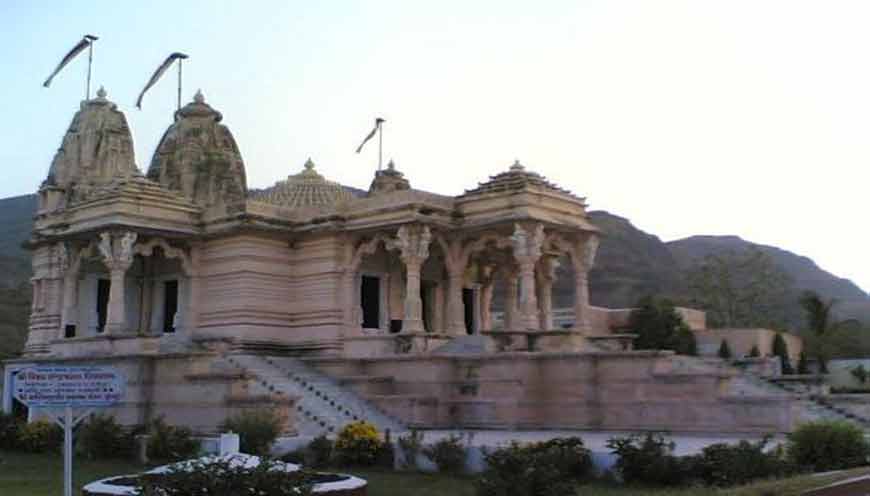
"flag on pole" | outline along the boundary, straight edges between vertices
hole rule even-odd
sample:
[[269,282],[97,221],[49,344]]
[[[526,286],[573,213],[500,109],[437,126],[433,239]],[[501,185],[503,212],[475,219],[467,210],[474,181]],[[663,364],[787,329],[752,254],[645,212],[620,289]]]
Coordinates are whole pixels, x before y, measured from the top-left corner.
[[356,153],[360,153],[364,145],[370,140],[374,137],[381,127],[382,123],[386,120],[382,118],[375,118],[375,125],[371,132],[367,135],[359,146],[356,150]]
[[174,52],[167,57],[164,61],[155,71],[141,92],[136,102],[136,107],[141,109],[141,105],[144,95],[162,76],[175,60],[180,60],[187,59],[188,55],[178,52]]
[[55,69],[45,81],[43,84],[44,87],[49,87],[54,77],[70,62],[80,53],[91,45],[93,41],[97,41],[98,37],[87,33],[62,59]]

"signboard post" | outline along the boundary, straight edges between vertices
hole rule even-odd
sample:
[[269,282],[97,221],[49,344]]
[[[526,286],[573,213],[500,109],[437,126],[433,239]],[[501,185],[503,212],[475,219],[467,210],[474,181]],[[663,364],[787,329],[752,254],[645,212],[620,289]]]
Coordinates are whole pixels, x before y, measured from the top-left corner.
[[[72,496],[72,452],[73,428],[90,413],[91,409],[109,407],[122,400],[125,392],[126,382],[122,374],[114,368],[98,366],[38,366],[20,370],[12,383],[14,397],[31,408],[63,409],[63,415],[54,420],[64,429],[64,496]],[[85,409],[77,418],[73,412],[74,408]]]

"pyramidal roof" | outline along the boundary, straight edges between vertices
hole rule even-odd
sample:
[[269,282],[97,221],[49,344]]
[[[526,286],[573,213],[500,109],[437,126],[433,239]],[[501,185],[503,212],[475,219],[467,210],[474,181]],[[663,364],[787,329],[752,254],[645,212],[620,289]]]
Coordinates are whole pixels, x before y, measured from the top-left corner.
[[309,158],[304,165],[304,170],[297,174],[288,176],[286,180],[278,181],[273,187],[251,192],[250,199],[285,207],[297,208],[313,206],[329,206],[341,201],[353,198],[355,194],[337,182],[328,180],[316,171],[313,161]]
[[477,187],[466,191],[457,198],[462,199],[492,193],[511,193],[529,189],[535,189],[548,191],[569,197],[575,200],[583,201],[583,199],[549,181],[540,174],[527,170],[517,159],[509,170],[490,177],[489,181],[479,183]]

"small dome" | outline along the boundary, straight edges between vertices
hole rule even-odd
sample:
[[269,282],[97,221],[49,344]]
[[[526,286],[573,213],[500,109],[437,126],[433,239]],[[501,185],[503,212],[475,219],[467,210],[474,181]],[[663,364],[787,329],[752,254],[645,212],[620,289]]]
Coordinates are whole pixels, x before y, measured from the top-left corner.
[[246,192],[246,180],[243,160],[233,135],[227,127],[220,123],[223,115],[206,103],[201,91],[197,91],[193,101],[175,112],[175,121],[164,134],[154,153],[147,176],[168,189],[178,192],[201,206],[208,207],[224,205],[229,213],[243,209]]
[[115,104],[107,99],[105,89],[101,87],[97,93],[97,97],[81,103],[80,111],[76,113],[52,162],[45,185],[64,187],[79,184],[105,184],[122,177],[128,177],[138,173],[135,163],[133,142],[130,130],[124,114],[118,110]]
[[278,182],[273,186],[264,190],[255,192],[251,195],[251,199],[285,207],[297,208],[313,206],[329,206],[353,197],[353,194],[339,183],[328,180],[316,171],[314,164],[310,158],[304,163],[304,170],[297,174],[288,176],[286,180]]
[[493,193],[515,192],[529,188],[535,188],[552,192],[561,195],[580,200],[568,191],[549,181],[544,177],[537,173],[527,170],[525,166],[517,160],[510,166],[508,171],[490,177],[488,181],[481,183],[475,188],[466,191],[457,198],[466,198]]

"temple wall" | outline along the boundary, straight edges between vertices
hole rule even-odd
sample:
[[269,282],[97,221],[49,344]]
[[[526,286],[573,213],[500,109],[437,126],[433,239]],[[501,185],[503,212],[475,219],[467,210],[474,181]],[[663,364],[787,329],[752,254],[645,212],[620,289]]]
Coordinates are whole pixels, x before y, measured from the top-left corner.
[[197,331],[199,337],[226,337],[288,342],[317,340],[328,341],[337,339],[341,328],[341,309],[338,300],[340,276],[338,257],[340,245],[334,237],[307,237],[291,247],[287,239],[276,239],[246,235],[210,241],[203,246],[200,270],[201,295],[198,302]]
[[358,382],[352,386],[388,412],[415,426],[425,428],[491,428],[641,430],[665,430],[687,432],[781,432],[791,430],[793,418],[791,401],[778,397],[735,398],[724,395],[730,376],[713,371],[688,373],[675,370],[667,352],[601,352],[597,353],[551,353],[545,354],[509,353],[455,357],[437,356],[364,359],[310,359],[309,363],[334,377],[365,376],[374,378],[393,377],[393,394],[367,394],[364,386]]

